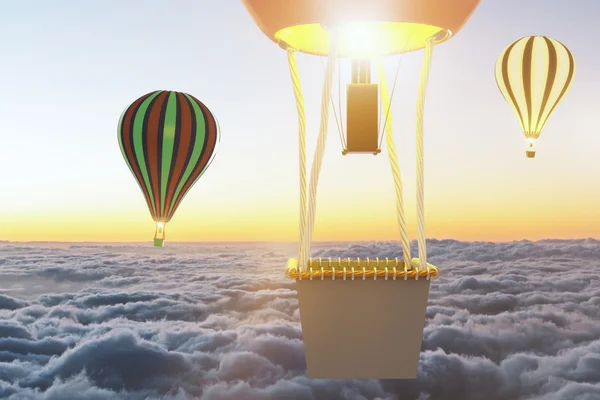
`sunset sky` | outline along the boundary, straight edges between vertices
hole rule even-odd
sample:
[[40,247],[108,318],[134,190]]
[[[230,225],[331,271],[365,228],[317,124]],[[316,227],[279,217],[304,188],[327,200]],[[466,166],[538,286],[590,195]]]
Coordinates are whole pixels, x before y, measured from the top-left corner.
[[[0,88],[0,117],[2,121],[0,152],[0,241],[151,241],[155,227],[141,192],[122,157],[117,140],[117,122],[124,108],[143,94],[159,89],[185,91],[205,102],[219,121],[222,137],[214,162],[185,198],[167,229],[167,241],[296,241],[298,226],[298,147],[296,110],[285,53],[258,29],[239,0],[172,0],[37,1],[23,0],[0,4]],[[427,238],[493,241],[520,239],[600,237],[600,54],[598,50],[600,3],[596,0],[484,0],[459,35],[435,48],[425,107],[425,161]],[[393,182],[385,147],[381,155],[341,155],[341,145],[332,120],[319,186],[314,240],[397,240]],[[547,35],[564,43],[573,53],[578,67],[572,86],[550,118],[538,142],[536,159],[525,158],[525,140],[515,115],[498,90],[494,77],[495,60],[506,46],[525,35]],[[404,55],[393,107],[394,127],[404,186],[410,237],[416,240],[415,171],[415,104],[423,51]],[[308,166],[312,160],[318,129],[323,70],[318,56],[298,55],[308,117]],[[385,66],[392,75],[399,57],[391,57]]]

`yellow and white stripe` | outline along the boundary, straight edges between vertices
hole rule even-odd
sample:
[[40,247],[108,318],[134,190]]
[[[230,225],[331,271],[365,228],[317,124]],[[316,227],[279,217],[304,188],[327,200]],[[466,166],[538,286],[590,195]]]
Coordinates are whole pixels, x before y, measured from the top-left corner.
[[570,86],[575,72],[575,63],[573,55],[563,44],[558,41],[545,36],[528,36],[515,41],[502,52],[496,63],[495,74],[497,84],[506,101],[513,106],[525,135],[529,139],[537,139],[550,115]]

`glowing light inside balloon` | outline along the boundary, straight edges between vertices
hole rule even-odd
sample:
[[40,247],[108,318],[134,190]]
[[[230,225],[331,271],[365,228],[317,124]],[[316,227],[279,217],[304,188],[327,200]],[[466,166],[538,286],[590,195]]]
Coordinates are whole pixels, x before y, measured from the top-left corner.
[[386,46],[386,37],[382,34],[381,29],[377,30],[377,25],[368,23],[348,23],[338,27],[336,32],[339,36],[340,46],[345,49],[348,54],[355,58],[371,58],[379,54],[383,53]]
[[436,34],[435,42],[439,43],[448,39],[453,34],[450,30],[431,25],[405,22],[376,22],[352,21],[329,27],[318,24],[297,25],[282,29],[276,32],[274,36],[276,40],[285,43],[295,49],[306,53],[326,56],[329,51],[331,37],[336,33],[338,41],[337,52],[338,57],[349,58],[374,58],[380,56],[399,53],[423,48],[425,41]]

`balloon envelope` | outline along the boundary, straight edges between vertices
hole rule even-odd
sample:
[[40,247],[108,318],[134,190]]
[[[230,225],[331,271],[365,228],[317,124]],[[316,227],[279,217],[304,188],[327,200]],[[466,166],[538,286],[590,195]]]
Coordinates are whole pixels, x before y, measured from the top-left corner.
[[426,39],[437,33],[436,44],[444,41],[459,32],[479,4],[481,0],[241,0],[257,25],[270,39],[277,43],[282,42],[301,52],[318,55],[327,56],[330,48],[330,33],[325,27],[339,27],[338,57],[367,58],[377,55],[395,54],[424,48]]
[[502,94],[508,103],[513,107],[526,137],[531,140],[537,139],[549,117],[563,96],[571,85],[575,71],[575,63],[574,58],[568,48],[558,41],[545,36],[527,36],[516,41],[503,50],[497,61],[495,71],[496,82]]
[[118,139],[123,156],[131,171],[141,188],[153,219],[163,225],[171,219],[182,199],[196,181],[206,170],[214,158],[216,145],[219,139],[218,123],[208,108],[196,98],[186,93],[160,90],[149,93],[136,100],[123,112],[118,125]]

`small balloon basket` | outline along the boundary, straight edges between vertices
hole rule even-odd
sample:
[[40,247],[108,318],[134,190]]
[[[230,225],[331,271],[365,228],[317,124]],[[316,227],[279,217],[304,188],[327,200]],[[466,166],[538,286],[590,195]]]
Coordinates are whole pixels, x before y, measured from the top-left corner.
[[428,263],[425,268],[420,268],[419,259],[413,258],[410,266],[406,266],[403,260],[393,259],[373,260],[365,259],[309,260],[307,268],[299,271],[297,259],[293,258],[287,262],[286,276],[296,280],[308,376],[312,378],[339,379],[416,379],[430,284],[430,280],[439,275],[439,269]]

